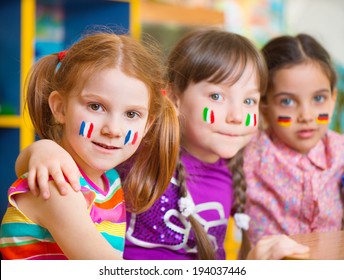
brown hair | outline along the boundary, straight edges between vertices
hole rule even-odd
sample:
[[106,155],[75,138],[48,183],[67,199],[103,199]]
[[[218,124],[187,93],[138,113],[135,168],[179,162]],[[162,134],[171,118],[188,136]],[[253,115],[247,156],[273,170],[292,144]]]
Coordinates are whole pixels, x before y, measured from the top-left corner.
[[49,55],[39,60],[34,66],[29,76],[27,94],[27,102],[31,118],[37,133],[42,138],[51,139],[59,143],[61,136],[61,129],[56,124],[48,103],[49,94],[55,90],[64,95],[78,94],[87,80],[96,72],[110,68],[118,67],[126,74],[142,81],[147,87],[150,95],[148,123],[149,129],[133,158],[129,173],[123,183],[128,209],[135,212],[141,212],[149,208],[157,198],[161,196],[167,186],[174,171],[179,149],[179,125],[177,116],[172,102],[160,93],[164,85],[162,74],[163,72],[159,48],[153,45],[151,40],[148,48],[126,35],[117,35],[107,32],[100,32],[88,35],[73,45],[68,51],[60,64],[57,54]]
[[[218,29],[202,29],[191,32],[181,39],[172,51],[168,59],[168,79],[171,89],[170,93],[174,99],[182,95],[191,82],[196,83],[206,80],[211,83],[216,83],[227,82],[232,85],[240,79],[248,64],[252,64],[257,74],[260,92],[264,93],[266,89],[267,78],[267,74],[265,62],[261,54],[249,40],[243,36]],[[198,250],[199,259],[215,259],[214,247],[209,240],[207,234],[204,229],[192,215],[188,218],[195,233]],[[180,187],[180,195],[185,198],[187,191],[187,187],[185,181],[186,173],[180,159],[177,165],[178,179]],[[240,172],[234,168],[233,173]],[[241,158],[241,152],[237,157]],[[237,196],[236,190],[234,195]]]
[[332,92],[335,89],[337,81],[337,76],[329,53],[324,49],[320,43],[311,36],[307,34],[300,34],[295,36],[286,35],[274,38],[267,43],[262,49],[262,52],[267,64],[268,70],[268,90],[272,85],[272,80],[275,73],[278,70],[307,62],[313,62],[318,63],[321,68],[329,79]]

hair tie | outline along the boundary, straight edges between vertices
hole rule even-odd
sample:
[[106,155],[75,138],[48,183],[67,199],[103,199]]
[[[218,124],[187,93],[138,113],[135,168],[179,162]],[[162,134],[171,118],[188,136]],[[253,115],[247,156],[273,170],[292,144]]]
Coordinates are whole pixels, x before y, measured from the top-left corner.
[[67,50],[65,50],[60,52],[59,52],[57,56],[58,56],[58,61],[61,62],[64,58],[67,52]]
[[166,96],[166,89],[161,89],[161,94],[164,96]]
[[186,218],[187,218],[191,215],[195,213],[195,205],[191,198],[189,197],[181,197],[178,201],[178,203],[179,209],[182,215]]
[[242,213],[235,213],[234,216],[235,223],[238,228],[244,230],[248,230],[249,228],[250,217],[246,214]]

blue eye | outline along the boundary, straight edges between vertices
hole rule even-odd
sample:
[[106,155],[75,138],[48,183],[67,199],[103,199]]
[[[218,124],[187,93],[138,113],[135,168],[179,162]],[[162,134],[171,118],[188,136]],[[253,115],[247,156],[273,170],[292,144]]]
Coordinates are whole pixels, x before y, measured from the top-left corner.
[[321,95],[318,95],[314,97],[315,102],[320,103],[324,102],[325,101],[325,97]]
[[251,106],[255,105],[256,104],[257,104],[256,100],[252,98],[248,98],[244,100],[244,104]]
[[282,98],[280,103],[285,106],[292,106],[294,104],[294,100],[290,98]]
[[212,100],[219,101],[223,100],[223,99],[222,95],[218,93],[213,93],[215,94],[211,94],[210,97]]

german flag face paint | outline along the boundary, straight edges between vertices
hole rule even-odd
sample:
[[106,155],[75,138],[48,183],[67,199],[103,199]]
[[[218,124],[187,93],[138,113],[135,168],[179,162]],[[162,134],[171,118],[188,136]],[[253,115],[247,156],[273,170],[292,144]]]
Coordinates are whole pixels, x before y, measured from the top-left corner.
[[316,120],[316,123],[321,124],[328,124],[329,122],[329,115],[327,114],[319,114],[319,115]]
[[256,114],[248,113],[250,114],[247,114],[245,125],[247,126],[251,126],[255,127],[257,124],[257,118]]
[[124,145],[128,145],[130,144],[134,145],[136,143],[138,136],[138,132],[133,133],[131,130],[129,130],[125,138]]
[[83,120],[80,126],[79,135],[80,135],[86,138],[90,138],[91,137],[94,126],[93,123],[89,122],[85,122]]
[[214,114],[213,110],[208,109],[210,108],[205,107],[203,111],[203,119],[206,123],[211,124],[215,123],[214,122]]
[[281,126],[287,127],[291,125],[291,117],[287,116],[278,116],[277,121],[277,123]]

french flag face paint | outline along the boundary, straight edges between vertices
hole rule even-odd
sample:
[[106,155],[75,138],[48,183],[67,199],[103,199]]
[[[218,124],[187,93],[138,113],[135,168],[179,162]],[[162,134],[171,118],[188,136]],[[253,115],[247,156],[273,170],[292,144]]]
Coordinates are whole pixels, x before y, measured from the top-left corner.
[[287,116],[278,116],[277,121],[277,123],[281,126],[287,127],[291,125],[291,117]]
[[319,114],[319,115],[316,120],[316,123],[321,124],[328,124],[329,122],[329,115],[327,114]]
[[256,114],[248,113],[250,114],[247,114],[245,125],[247,126],[251,126],[255,127],[257,124],[257,118]]
[[214,122],[214,114],[213,110],[208,109],[210,108],[205,107],[203,111],[203,119],[206,123],[211,124],[215,123]]
[[79,136],[80,135],[86,138],[90,138],[91,137],[94,126],[93,123],[89,122],[86,122],[82,121],[79,132]]
[[129,130],[125,138],[124,145],[128,145],[130,144],[134,145],[136,143],[138,136],[138,132],[133,133],[131,130]]

